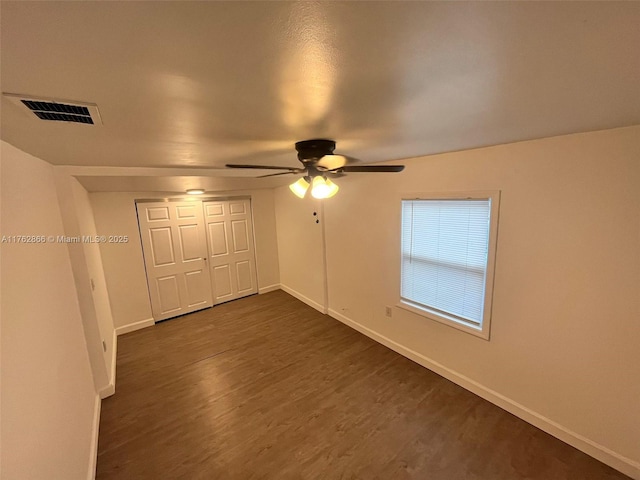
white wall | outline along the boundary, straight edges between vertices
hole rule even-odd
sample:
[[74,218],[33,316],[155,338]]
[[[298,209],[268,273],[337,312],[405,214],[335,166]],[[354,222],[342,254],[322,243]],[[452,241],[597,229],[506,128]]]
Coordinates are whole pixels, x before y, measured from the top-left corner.
[[[288,187],[284,187],[275,190],[278,251],[280,262],[280,278],[281,288],[322,312],[326,313],[327,304],[325,296],[325,269],[323,251],[324,238],[323,233],[324,224],[323,220],[322,203],[309,195],[302,200],[292,194]],[[332,202],[333,198],[326,201]]]
[[[98,244],[88,243],[84,237],[92,237],[96,235],[92,212],[87,193],[77,180],[54,166],[54,174],[64,231],[66,236],[70,239],[67,243],[83,325],[84,333],[96,390],[104,398],[115,392],[115,332],[110,312],[108,294],[104,285],[102,266]],[[103,349],[103,341],[107,348]]]
[[[1,312],[2,324],[1,352],[2,418],[0,437],[2,442],[1,459],[3,480],[54,479],[86,479],[93,472],[99,400],[94,388],[68,250],[64,243],[28,244],[3,243],[1,272],[2,294]],[[1,235],[64,235],[52,166],[3,142],[1,146],[1,203]]]
[[[108,373],[109,390],[110,394],[115,386],[116,338],[109,298],[100,251],[99,243],[82,242],[82,246],[85,260],[85,267],[88,275],[91,288],[91,296],[101,338],[106,344],[106,351],[100,347],[99,351],[103,353],[103,357]],[[97,232],[88,192],[84,188],[75,178],[70,178],[70,184],[73,194],[75,210],[77,216],[80,235],[84,236],[97,237]]]
[[[325,204],[329,310],[330,314],[571,443],[630,475],[640,478],[640,172],[640,126],[613,130],[572,135],[407,160],[403,174],[353,174],[336,181],[341,187],[339,194]],[[399,300],[399,265],[400,197],[412,193],[477,191],[502,190],[491,338],[490,342],[394,307],[392,319],[384,316],[385,305],[395,306]],[[285,187],[276,191],[279,239],[286,236],[296,214],[303,225],[307,215]],[[297,261],[298,251],[280,248],[282,280],[304,276],[307,263]],[[296,242],[318,242],[313,231],[298,228]],[[320,292],[315,287],[306,289],[312,301],[320,302]],[[308,279],[309,287],[319,284],[316,278]]]
[[110,298],[114,325],[116,329],[140,322],[153,322],[145,272],[134,200],[146,197],[127,193],[90,193],[90,198],[94,213],[95,223],[98,234],[103,235],[128,235],[129,242],[115,244],[105,243],[100,246],[106,282]]
[[[127,235],[130,242],[123,244],[101,244],[100,247],[115,326],[119,332],[125,332],[137,324],[147,325],[153,322],[134,200],[145,198],[163,198],[168,195],[153,193],[103,193],[97,192],[90,194],[98,233],[102,235]],[[279,268],[273,193],[270,189],[236,192],[224,192],[223,196],[244,195],[251,195],[255,229],[258,285],[262,291],[277,287],[279,283]]]
[[246,191],[246,194],[251,195],[256,245],[256,251],[258,282],[260,292],[276,289],[280,283],[279,260],[278,242],[276,225],[274,189],[257,189]]

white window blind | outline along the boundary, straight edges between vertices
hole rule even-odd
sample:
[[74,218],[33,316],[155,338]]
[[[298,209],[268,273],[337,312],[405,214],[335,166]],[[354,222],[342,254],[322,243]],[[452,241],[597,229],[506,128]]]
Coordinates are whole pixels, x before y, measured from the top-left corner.
[[413,306],[442,314],[455,320],[477,328],[482,328],[487,269],[491,208],[491,199],[462,199],[424,200],[402,200],[402,253],[401,276],[401,300]]

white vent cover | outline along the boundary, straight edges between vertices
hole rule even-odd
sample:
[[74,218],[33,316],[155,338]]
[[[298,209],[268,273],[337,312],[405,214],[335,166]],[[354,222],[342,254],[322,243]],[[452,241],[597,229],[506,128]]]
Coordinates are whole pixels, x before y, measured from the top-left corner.
[[25,112],[30,116],[34,116],[41,120],[80,123],[92,125],[98,125],[102,124],[101,118],[96,104],[83,102],[46,98],[17,94],[3,93],[4,97],[21,108]]

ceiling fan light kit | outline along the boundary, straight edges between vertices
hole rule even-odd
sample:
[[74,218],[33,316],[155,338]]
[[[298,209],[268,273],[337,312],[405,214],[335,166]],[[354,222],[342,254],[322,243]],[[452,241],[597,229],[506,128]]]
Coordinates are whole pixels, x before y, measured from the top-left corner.
[[304,198],[308,189],[310,185],[309,180],[308,182],[308,177],[303,177],[298,180],[290,185],[288,186],[294,194],[300,198]]
[[[290,190],[297,196],[300,198],[304,198],[310,186],[311,188],[311,194],[314,198],[321,199],[329,198],[333,196],[338,192],[339,188],[335,183],[321,175],[319,175],[312,178],[306,176],[289,185]],[[310,179],[312,183],[308,183]]]
[[322,199],[329,198],[335,195],[338,191],[339,187],[329,179],[326,179],[322,176],[317,176],[313,178],[311,194],[314,198],[318,199]]
[[281,172],[267,175],[262,175],[257,178],[281,175],[305,173],[304,176],[289,186],[292,192],[300,198],[305,198],[307,190],[311,187],[311,195],[318,199],[330,198],[338,192],[339,187],[327,177],[331,175],[358,172],[386,172],[395,173],[400,172],[404,169],[404,165],[354,165],[358,160],[347,156],[334,154],[336,142],[332,140],[322,139],[315,139],[296,142],[295,147],[298,153],[298,159],[303,164],[303,168],[230,164],[225,165],[230,168],[261,169],[285,170]]

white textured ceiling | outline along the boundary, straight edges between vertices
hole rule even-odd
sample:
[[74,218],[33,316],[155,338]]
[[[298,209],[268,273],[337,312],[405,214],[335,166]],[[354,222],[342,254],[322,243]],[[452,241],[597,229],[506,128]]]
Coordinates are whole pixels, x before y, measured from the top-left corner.
[[[45,122],[29,117],[3,97],[1,115],[2,138],[21,149],[56,165],[129,167],[221,167],[228,162],[299,166],[292,144],[298,140],[321,137],[337,140],[337,151],[371,163],[563,134],[640,124],[640,2],[497,2],[374,2],[0,2],[1,13],[1,91],[97,103],[104,123],[100,126]],[[153,187],[153,180],[135,181],[139,174],[123,169],[104,177],[87,171],[85,184],[93,191]],[[276,183],[224,176],[214,181],[216,190]],[[169,175],[149,175],[165,182],[156,189],[166,189]],[[184,168],[174,176],[184,179]]]

